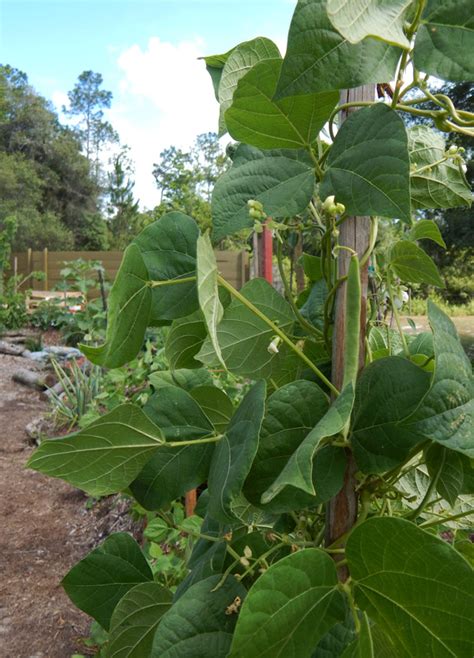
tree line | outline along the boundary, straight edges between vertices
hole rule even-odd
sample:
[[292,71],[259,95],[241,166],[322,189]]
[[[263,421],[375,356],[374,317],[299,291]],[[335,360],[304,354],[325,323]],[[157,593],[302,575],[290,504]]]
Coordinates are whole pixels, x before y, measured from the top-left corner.
[[154,208],[141,211],[134,190],[134,167],[129,148],[121,143],[118,134],[104,115],[113,102],[112,93],[104,88],[102,74],[91,71],[82,72],[68,95],[69,105],[62,110],[68,121],[61,121],[51,103],[33,88],[25,73],[9,65],[0,65],[0,231],[13,230],[12,249],[19,251],[29,248],[59,250],[102,250],[110,248],[120,249],[145,226],[167,210],[179,208],[194,216],[202,226],[210,224],[210,195],[215,181],[225,168],[227,159],[215,133],[200,134],[188,151],[171,146],[160,153],[152,172],[160,192],[160,203]]

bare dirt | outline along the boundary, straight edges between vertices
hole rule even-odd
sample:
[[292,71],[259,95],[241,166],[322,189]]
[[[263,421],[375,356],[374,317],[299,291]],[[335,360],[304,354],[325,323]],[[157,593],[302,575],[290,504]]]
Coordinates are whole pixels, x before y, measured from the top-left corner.
[[25,463],[34,448],[24,431],[27,424],[47,411],[47,403],[41,401],[37,392],[12,382],[11,375],[14,370],[25,365],[25,359],[0,355],[0,640],[0,658],[67,658],[76,653],[86,654],[90,652],[84,645],[84,638],[88,636],[90,618],[75,608],[63,591],[60,584],[61,579],[77,561],[83,557],[112,531],[130,529],[130,517],[126,514],[125,503],[116,498],[108,498],[88,509],[86,495],[61,481],[46,477],[25,468]]

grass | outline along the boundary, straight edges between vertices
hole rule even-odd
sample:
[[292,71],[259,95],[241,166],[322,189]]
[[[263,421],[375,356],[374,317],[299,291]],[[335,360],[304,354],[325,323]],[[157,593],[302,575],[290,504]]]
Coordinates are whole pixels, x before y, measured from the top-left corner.
[[[440,307],[449,317],[474,316],[474,299],[469,302],[469,303],[461,305],[452,305],[436,295],[431,295],[430,299]],[[410,316],[416,316],[427,315],[427,299],[417,298],[412,298],[410,302],[405,305],[403,309],[403,313]]]

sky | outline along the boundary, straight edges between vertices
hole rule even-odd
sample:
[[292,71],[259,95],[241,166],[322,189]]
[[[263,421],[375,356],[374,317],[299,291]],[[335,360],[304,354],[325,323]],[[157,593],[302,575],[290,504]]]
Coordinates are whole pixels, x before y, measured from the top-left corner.
[[151,171],[162,150],[172,145],[188,148],[198,134],[217,130],[218,108],[204,64],[198,57],[225,52],[238,43],[259,36],[270,37],[284,52],[289,23],[297,0],[0,0],[0,63],[9,64],[27,73],[30,82],[39,93],[52,101],[59,113],[67,100],[67,92],[72,89],[80,73],[87,69],[101,73],[104,79],[103,88],[113,92],[112,108],[106,111],[106,116],[120,136],[121,143],[129,145],[135,165],[135,191],[142,208],[153,208],[160,200]]

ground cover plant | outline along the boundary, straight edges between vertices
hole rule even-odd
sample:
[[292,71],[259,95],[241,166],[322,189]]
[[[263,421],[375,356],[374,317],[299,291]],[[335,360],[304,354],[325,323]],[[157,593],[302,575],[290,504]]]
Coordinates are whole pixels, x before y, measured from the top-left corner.
[[[147,511],[165,511],[191,488],[201,487],[196,519],[179,523],[179,532],[195,540],[180,584],[156,577],[141,547],[126,533],[113,534],[67,573],[62,583],[71,600],[110,633],[105,655],[137,658],[274,657],[472,657],[473,649],[474,580],[469,525],[472,508],[474,452],[472,370],[450,318],[432,302],[427,306],[431,331],[409,337],[403,332],[397,304],[405,284],[443,285],[436,267],[422,247],[427,239],[443,244],[435,222],[418,218],[418,210],[461,206],[471,203],[460,149],[449,145],[441,131],[472,134],[474,115],[457,109],[448,96],[428,90],[428,75],[454,82],[473,78],[473,41],[469,2],[299,0],[291,23],[285,58],[271,41],[261,36],[205,60],[221,110],[220,129],[237,141],[230,150],[233,165],[218,179],[212,195],[212,232],[202,234],[193,218],[174,210],[147,227],[127,248],[109,297],[107,333],[103,344],[81,346],[92,363],[114,370],[137,357],[148,326],[170,325],[165,347],[169,371],[152,374],[154,391],[143,406],[123,403],[68,438],[44,441],[28,461],[31,468],[65,480],[94,496],[126,491]],[[312,234],[316,253],[302,256],[308,287],[295,300],[288,285],[284,297],[263,279],[254,279],[237,291],[218,273],[212,245],[242,229],[260,230],[265,222],[282,244],[298,231]],[[236,403],[211,378],[216,368],[241,378],[249,391]],[[401,237],[388,245],[376,242],[379,217],[403,227]],[[380,98],[341,99],[339,91],[378,83]],[[405,127],[404,113],[432,119],[432,126]],[[394,329],[382,322],[387,307],[394,314]]]

